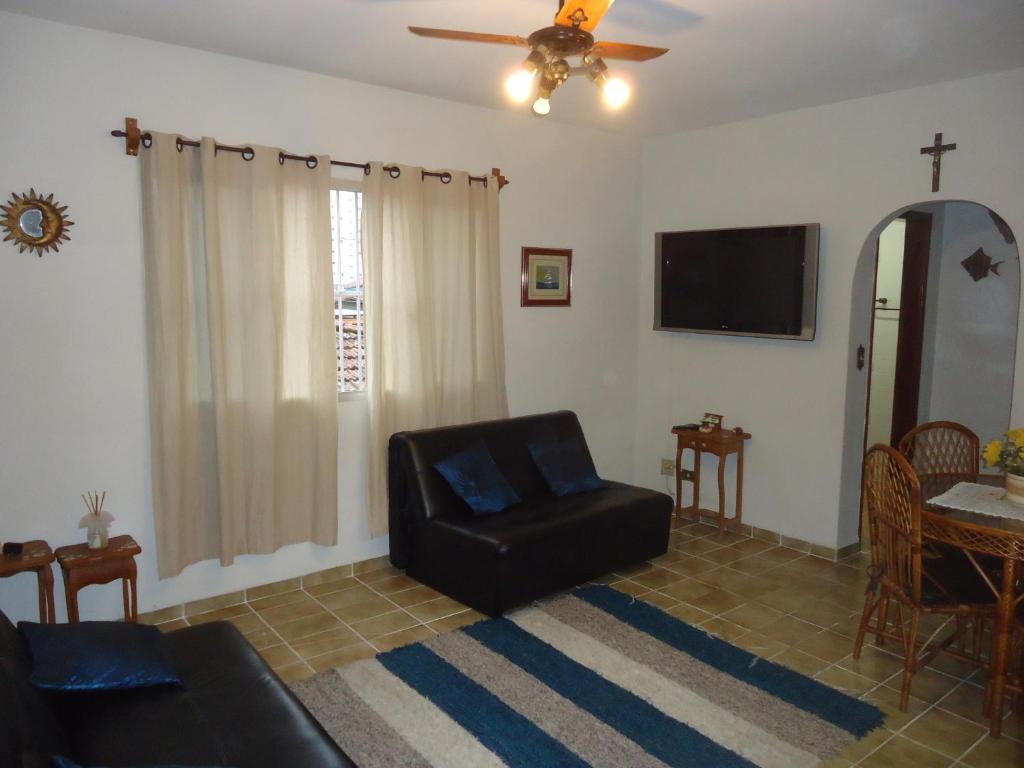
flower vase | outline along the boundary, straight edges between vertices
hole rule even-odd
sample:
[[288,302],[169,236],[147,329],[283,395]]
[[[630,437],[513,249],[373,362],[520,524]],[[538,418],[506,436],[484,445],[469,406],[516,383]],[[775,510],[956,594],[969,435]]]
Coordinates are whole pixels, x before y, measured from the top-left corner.
[[1020,507],[1024,507],[1024,476],[1019,475],[1008,472],[1005,475],[1006,499],[1013,504]]

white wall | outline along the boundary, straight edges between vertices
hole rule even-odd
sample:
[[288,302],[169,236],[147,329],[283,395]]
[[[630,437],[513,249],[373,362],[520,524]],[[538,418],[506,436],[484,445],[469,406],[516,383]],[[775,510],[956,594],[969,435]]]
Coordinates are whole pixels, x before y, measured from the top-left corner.
[[[1009,409],[1013,386],[1018,312],[1020,300],[1020,269],[1016,244],[1006,243],[984,207],[967,203],[952,202],[945,205],[942,238],[938,249],[933,248],[932,258],[937,260],[936,323],[929,330],[933,347],[934,369],[927,407],[930,418],[956,421],[965,424],[977,433],[983,443],[1000,436],[1008,429]],[[980,247],[998,264],[998,271],[975,283],[960,263]]]
[[[502,192],[502,275],[510,407],[515,414],[570,407],[578,412],[602,476],[626,481],[632,477],[635,394],[635,232],[639,152],[634,140],[520,115],[491,111],[252,62],[0,13],[0,93],[0,164],[3,193],[34,189],[56,195],[73,218],[72,239],[59,253],[35,258],[3,244],[0,254],[0,540],[43,538],[55,545],[80,541],[81,491],[106,488],[116,533],[130,532],[140,541],[140,609],[146,610],[386,553],[387,539],[368,539],[362,484],[366,450],[365,402],[340,403],[340,542],[334,549],[295,545],[270,556],[242,557],[229,569],[212,562],[189,567],[179,578],[156,580],[148,457],[142,257],[140,243],[138,165],[107,132],[136,115],[144,128],[215,138],[228,143],[257,143],[360,161],[371,159],[484,172],[498,165],[513,183]],[[522,245],[574,248],[573,307],[533,309],[519,308],[520,251]],[[0,607],[15,619],[35,616],[35,586],[31,575],[0,581]],[[117,615],[120,596],[116,585],[86,589],[81,596],[83,615],[96,618]]]
[[[674,453],[669,427],[709,411],[724,414],[728,425],[741,425],[753,434],[747,450],[744,521],[830,547],[857,541],[857,482],[850,483],[862,455],[866,374],[852,368],[857,343],[868,344],[869,306],[851,327],[851,297],[855,279],[864,281],[863,254],[869,241],[872,277],[876,228],[891,212],[915,202],[939,199],[972,199],[997,210],[1017,233],[1024,232],[1024,148],[1019,131],[1024,119],[1024,70],[1016,70],[653,139],[644,145],[639,243],[637,247],[639,380],[636,443],[636,478],[643,484],[663,489],[657,461]],[[822,231],[817,339],[808,343],[652,332],[654,236],[656,231],[800,223],[821,222]],[[938,130],[960,147],[943,159],[942,193],[930,193],[931,160],[918,154]],[[1024,406],[1024,375],[1015,379],[1014,411]],[[846,468],[841,514],[839,486]],[[713,502],[713,488],[704,503]]]

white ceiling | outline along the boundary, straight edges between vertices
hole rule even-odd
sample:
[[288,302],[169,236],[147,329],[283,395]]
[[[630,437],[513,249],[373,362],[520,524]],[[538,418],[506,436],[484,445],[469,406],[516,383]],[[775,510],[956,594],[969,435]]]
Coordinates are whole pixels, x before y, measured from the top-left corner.
[[[600,25],[598,39],[671,47],[669,54],[649,63],[616,65],[615,69],[634,83],[634,100],[620,113],[607,113],[594,86],[576,77],[554,95],[550,119],[580,122],[639,135],[662,134],[1024,66],[1024,0],[618,0]],[[307,70],[490,107],[529,110],[505,101],[502,86],[506,73],[524,57],[522,48],[420,39],[405,31],[408,24],[523,35],[552,22],[557,0],[140,0],[0,0],[0,8],[43,18]]]

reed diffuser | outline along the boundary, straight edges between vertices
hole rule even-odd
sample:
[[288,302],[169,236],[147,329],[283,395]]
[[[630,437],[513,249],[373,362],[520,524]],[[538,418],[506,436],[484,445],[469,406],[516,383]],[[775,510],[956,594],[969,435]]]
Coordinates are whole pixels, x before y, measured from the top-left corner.
[[108,544],[108,528],[114,517],[103,509],[106,492],[92,491],[81,496],[88,510],[87,514],[82,517],[78,527],[87,529],[87,543],[90,549],[104,549]]

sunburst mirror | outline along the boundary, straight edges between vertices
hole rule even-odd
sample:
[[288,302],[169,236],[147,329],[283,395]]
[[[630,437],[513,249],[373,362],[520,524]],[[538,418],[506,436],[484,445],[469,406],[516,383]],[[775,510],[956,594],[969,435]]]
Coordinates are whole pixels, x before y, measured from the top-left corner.
[[21,252],[27,250],[41,256],[50,249],[58,252],[61,242],[71,240],[67,231],[74,223],[66,218],[67,206],[62,206],[54,200],[52,194],[43,197],[31,189],[28,193],[20,195],[14,193],[6,205],[0,205],[0,211],[4,215],[0,219],[0,225],[7,232],[3,242],[14,241]]

